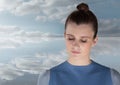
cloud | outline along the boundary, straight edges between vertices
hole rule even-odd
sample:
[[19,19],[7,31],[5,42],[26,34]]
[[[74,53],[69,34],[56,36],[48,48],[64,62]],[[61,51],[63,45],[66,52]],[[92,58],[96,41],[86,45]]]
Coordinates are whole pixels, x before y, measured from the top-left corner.
[[0,78],[6,80],[12,80],[19,76],[23,76],[24,75],[23,72],[20,71],[13,66],[8,64],[0,64]]
[[26,56],[24,57],[18,56],[11,60],[10,63],[5,64],[3,63],[0,64],[0,79],[3,80],[13,80],[18,77],[21,76],[23,76],[26,72],[32,74],[38,74],[55,66],[66,60],[66,55],[65,50],[63,50],[56,54],[52,53],[51,54],[45,53],[37,53],[33,56]]
[[[50,8],[52,7],[48,8],[50,9],[44,10],[43,11],[44,16],[43,16],[39,14],[36,18],[37,21],[42,21],[43,19],[44,23],[46,21],[57,20],[63,23],[64,23],[67,15],[71,12],[74,7],[74,5],[69,5],[71,6],[63,7]],[[64,9],[65,12],[63,12]],[[63,20],[64,20],[64,21],[63,22]]]
[[99,35],[105,37],[120,37],[120,32],[119,34],[120,31],[120,27],[119,29],[120,25],[119,22],[120,24],[120,19],[100,19],[99,22],[99,29],[98,27],[99,31]]
[[119,50],[120,46],[120,43],[119,45],[120,41],[120,37],[99,37],[98,43],[97,44],[92,50],[92,54],[95,56],[119,56],[120,55],[119,52],[120,48]]
[[24,76],[24,75],[26,72],[32,74],[40,74],[41,72],[45,72],[44,71],[49,69],[61,63],[67,59],[64,53],[65,53],[64,50],[59,53],[57,54],[52,53],[54,54],[42,53],[38,53],[34,56],[32,56],[20,57],[20,56],[15,58],[10,61],[10,63],[4,64],[5,63],[0,63],[0,79],[3,80],[13,80],[18,77],[20,76]]
[[[13,14],[22,16],[32,14],[36,16],[35,20],[40,21],[46,22],[45,21],[57,20],[63,23],[64,23],[65,20],[69,13],[70,13],[74,10],[77,8],[75,8],[77,4],[81,2],[85,2],[91,5],[94,3],[94,4],[96,7],[96,9],[98,5],[101,6],[100,2],[101,4],[102,2],[102,5],[107,3],[109,2],[109,4],[109,5],[114,7],[117,3],[113,1],[110,2],[111,1],[105,0],[107,1],[101,0],[90,0],[92,1],[84,0],[85,1],[81,0],[74,0],[76,1],[71,0],[67,1],[69,0],[60,0],[62,1],[56,0],[26,0],[28,1],[22,0],[0,0],[0,8],[1,8],[0,10],[3,11],[7,11]],[[113,2],[114,4],[112,4]]]
[[15,9],[15,8],[21,4],[21,1],[19,0],[0,0],[0,11],[11,11]]
[[31,0],[27,2],[22,2],[19,6],[12,10],[12,14],[13,13],[17,15],[22,15],[31,14],[35,14],[40,13],[41,9],[41,7],[40,7],[42,2],[39,0]]
[[68,5],[71,5],[72,3],[72,5],[76,3],[72,0],[69,2],[66,0],[59,1],[55,0],[42,0],[44,1],[38,0],[31,0],[27,2],[22,2],[22,4],[17,7],[16,8],[14,11],[14,13],[19,15],[20,13],[20,15],[31,14],[31,13],[34,14],[35,13],[36,14],[40,13],[41,14],[47,14],[45,15],[50,14],[52,13],[53,14],[58,11],[58,9],[57,11],[58,7],[64,7]]
[[44,22],[48,20],[47,19],[46,16],[37,16],[36,19],[36,21],[40,21]]
[[0,48],[15,48],[20,46],[24,44],[25,43],[40,43],[42,41],[47,41],[55,39],[54,40],[62,39],[63,37],[63,35],[61,34],[55,34],[45,33],[38,31],[26,31],[22,30],[22,29],[21,27],[13,26],[4,26],[0,25]]
[[14,47],[19,46],[23,43],[19,40],[14,38],[16,38],[17,37],[12,35],[17,34],[21,33],[22,30],[18,27],[16,26],[6,26],[0,25],[0,48],[16,48]]
[[19,27],[15,26],[8,26],[0,25],[0,34],[6,34],[4,33],[9,34],[10,34],[21,31]]
[[26,1],[20,0],[22,1],[18,0],[12,0],[14,1],[6,0],[1,0],[1,10],[5,11],[9,11],[10,13],[14,13],[13,14],[22,16],[30,14],[37,14],[36,18],[37,22],[38,20],[40,21],[44,20],[43,21],[60,20],[62,22],[64,20],[65,16],[66,16],[72,11],[74,10],[72,9],[75,9],[76,4],[80,2],[81,1],[77,1],[69,0],[71,1],[65,0],[60,0],[62,1],[56,0],[32,0]]
[[26,57],[19,57],[18,59],[18,57],[13,60],[12,61],[12,62],[16,67],[22,71],[27,72],[34,74],[39,74],[39,73],[49,69],[57,65],[66,60],[66,55],[65,57],[62,53],[56,54],[52,54],[42,53],[38,53],[33,57],[28,57],[30,56]]

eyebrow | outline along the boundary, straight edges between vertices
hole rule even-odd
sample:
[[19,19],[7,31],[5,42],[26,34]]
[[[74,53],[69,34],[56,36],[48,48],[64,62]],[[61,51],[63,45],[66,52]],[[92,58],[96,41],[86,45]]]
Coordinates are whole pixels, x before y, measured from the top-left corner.
[[[92,37],[86,36],[81,36],[81,38],[90,38]],[[75,36],[71,34],[67,34],[65,35],[73,36],[73,37]]]

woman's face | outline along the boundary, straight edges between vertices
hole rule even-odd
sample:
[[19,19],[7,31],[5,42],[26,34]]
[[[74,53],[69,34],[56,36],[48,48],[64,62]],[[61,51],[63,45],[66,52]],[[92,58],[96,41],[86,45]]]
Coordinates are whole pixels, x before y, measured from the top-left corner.
[[94,34],[92,27],[92,25],[88,24],[82,24],[78,25],[74,23],[71,22],[70,24],[69,22],[66,28],[66,32],[65,30],[64,36],[65,38],[67,51],[69,55],[69,57],[79,57],[83,58],[84,57],[88,57],[90,54],[91,47],[95,45],[97,40],[97,36],[94,40],[93,38]]

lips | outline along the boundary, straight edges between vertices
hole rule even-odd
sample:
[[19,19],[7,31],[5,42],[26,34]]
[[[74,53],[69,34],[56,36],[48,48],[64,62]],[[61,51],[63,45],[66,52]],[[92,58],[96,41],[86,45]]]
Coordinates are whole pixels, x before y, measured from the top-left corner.
[[72,51],[72,53],[76,54],[80,54],[80,52],[76,51]]

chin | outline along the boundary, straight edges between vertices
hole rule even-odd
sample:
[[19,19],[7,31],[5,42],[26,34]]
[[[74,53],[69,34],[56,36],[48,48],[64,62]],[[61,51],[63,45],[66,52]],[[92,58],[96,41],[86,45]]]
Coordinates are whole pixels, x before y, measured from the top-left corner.
[[76,54],[72,54],[69,56],[74,57],[80,57],[80,55]]

